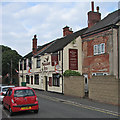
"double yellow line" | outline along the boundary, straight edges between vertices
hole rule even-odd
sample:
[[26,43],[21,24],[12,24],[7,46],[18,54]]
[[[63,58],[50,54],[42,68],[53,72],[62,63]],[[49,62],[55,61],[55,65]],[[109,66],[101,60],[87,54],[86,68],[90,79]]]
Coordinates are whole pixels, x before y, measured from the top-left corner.
[[112,111],[108,110],[95,107],[91,106],[85,105],[71,101],[66,100],[57,98],[55,97],[51,97],[46,95],[42,95],[38,94],[39,97],[40,95],[40,97],[48,99],[54,101],[58,102],[62,102],[62,103],[71,105],[82,108],[91,110],[100,112],[112,115],[118,117],[120,117],[120,114],[117,112]]

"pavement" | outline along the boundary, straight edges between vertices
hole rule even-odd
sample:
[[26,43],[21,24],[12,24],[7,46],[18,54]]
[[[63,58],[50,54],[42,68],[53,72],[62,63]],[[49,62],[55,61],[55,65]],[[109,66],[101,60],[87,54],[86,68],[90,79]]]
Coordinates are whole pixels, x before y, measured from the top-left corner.
[[[97,101],[91,100],[87,98],[82,98],[71,96],[65,95],[58,93],[46,91],[36,90],[35,91],[37,95],[38,96],[43,97],[47,99],[50,99],[54,101],[64,102],[68,104],[74,104],[74,105],[88,109],[95,110],[100,112],[104,112],[110,114],[115,114],[116,116],[118,115],[118,111],[120,112],[118,106],[110,104],[102,103]],[[120,113],[119,115],[120,118]]]
[[0,102],[0,120],[2,119],[2,104]]

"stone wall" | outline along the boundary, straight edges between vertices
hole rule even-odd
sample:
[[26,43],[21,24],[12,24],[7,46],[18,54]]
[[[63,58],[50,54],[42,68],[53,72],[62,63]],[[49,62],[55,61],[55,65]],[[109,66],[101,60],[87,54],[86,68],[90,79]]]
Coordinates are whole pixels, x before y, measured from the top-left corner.
[[95,100],[102,102],[116,105],[120,105],[120,102],[117,101],[120,101],[120,96],[117,95],[119,95],[118,91],[120,91],[120,87],[117,86],[120,86],[120,80],[117,79],[113,76],[93,76],[95,77],[91,77],[93,78],[89,80],[89,98]]
[[68,77],[64,77],[64,94],[67,95],[79,97],[84,97],[84,80],[83,76],[72,76]]

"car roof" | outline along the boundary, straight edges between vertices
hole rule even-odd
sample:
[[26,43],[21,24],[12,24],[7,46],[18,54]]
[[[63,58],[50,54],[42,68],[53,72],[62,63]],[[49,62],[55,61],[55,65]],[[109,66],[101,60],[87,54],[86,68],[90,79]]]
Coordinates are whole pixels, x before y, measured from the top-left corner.
[[3,86],[0,86],[2,88],[14,87],[16,86],[13,85],[7,85]]
[[21,90],[26,89],[33,89],[29,87],[12,87],[14,88],[10,88],[16,90],[20,90],[23,89]]

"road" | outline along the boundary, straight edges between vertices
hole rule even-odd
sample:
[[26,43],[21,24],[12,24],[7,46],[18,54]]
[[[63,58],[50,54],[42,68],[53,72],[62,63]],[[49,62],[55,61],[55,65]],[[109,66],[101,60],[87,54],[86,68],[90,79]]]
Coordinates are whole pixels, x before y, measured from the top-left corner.
[[40,108],[38,113],[37,114],[33,112],[25,112],[15,113],[14,116],[10,116],[9,113],[9,111],[7,110],[2,109],[2,105],[1,104],[0,108],[2,111],[2,117],[5,118],[118,118],[118,116],[117,112],[108,110],[107,109],[103,109],[96,107],[88,105],[76,103],[71,101],[59,98],[51,97],[53,96],[48,96],[40,94],[37,93],[37,94],[39,101],[39,108]]

